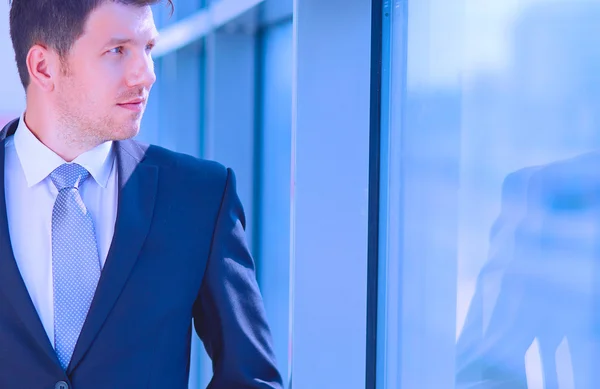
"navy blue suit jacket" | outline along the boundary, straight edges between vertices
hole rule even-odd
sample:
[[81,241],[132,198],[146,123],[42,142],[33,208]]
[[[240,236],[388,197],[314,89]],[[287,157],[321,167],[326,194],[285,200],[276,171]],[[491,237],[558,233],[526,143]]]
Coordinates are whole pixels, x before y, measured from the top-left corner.
[[[217,163],[197,159],[153,146],[143,146],[132,139],[115,143],[119,181],[118,209],[113,241],[88,315],[67,370],[63,371],[30,298],[15,261],[11,246],[7,220],[4,185],[0,185],[0,388],[53,389],[60,380],[77,389],[187,388],[189,374],[192,321],[213,362],[213,376],[209,389],[250,388],[282,388],[281,379],[275,365],[270,333],[255,275],[254,264],[244,239],[245,217],[236,190],[234,173]],[[0,183],[4,182],[4,139],[16,131],[17,121],[12,121],[0,132]]]
[[492,228],[490,236],[490,257],[478,276],[475,293],[457,347],[457,388],[482,389],[527,389],[525,356],[532,343],[537,340],[545,388],[551,389],[559,386],[559,370],[571,369],[575,389],[600,389],[600,256],[600,153],[594,152],[543,166],[525,168],[508,175],[503,185],[501,213]]

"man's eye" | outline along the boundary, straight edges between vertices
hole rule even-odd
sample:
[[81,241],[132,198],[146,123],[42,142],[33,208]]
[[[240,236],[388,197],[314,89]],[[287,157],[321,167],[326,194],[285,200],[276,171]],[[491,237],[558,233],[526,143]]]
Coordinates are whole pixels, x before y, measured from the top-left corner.
[[149,51],[150,51],[154,48],[155,44],[151,43],[152,44],[148,44],[146,47],[146,50]]
[[117,54],[121,54],[123,50],[123,47],[122,46],[116,47],[108,51],[111,53]]

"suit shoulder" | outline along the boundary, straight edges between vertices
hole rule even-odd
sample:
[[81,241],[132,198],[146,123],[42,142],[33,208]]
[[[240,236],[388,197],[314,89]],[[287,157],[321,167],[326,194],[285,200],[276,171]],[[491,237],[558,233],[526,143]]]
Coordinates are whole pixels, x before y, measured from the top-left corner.
[[503,194],[507,194],[516,192],[520,192],[526,188],[529,182],[533,176],[544,167],[540,165],[538,166],[533,166],[525,167],[513,172],[509,173],[505,179],[502,185],[503,190]]
[[139,143],[140,147],[145,147],[145,159],[149,162],[167,170],[177,175],[181,175],[187,179],[193,180],[200,179],[225,183],[227,179],[229,169],[222,164],[216,161],[199,158],[186,154],[174,151],[155,145],[146,145]]
[[555,161],[550,163],[522,168],[507,175],[503,183],[503,188],[507,190],[526,187],[535,182],[548,184],[549,182],[562,183],[575,182],[584,179],[600,178],[600,153],[596,152],[590,152],[580,155]]
[[600,153],[596,152],[589,152],[584,154],[550,163],[544,166],[537,175],[540,182],[552,186],[573,186],[578,187],[589,184],[598,183],[600,179]]
[[527,189],[530,206],[536,204],[546,210],[584,209],[594,201],[594,195],[600,187],[600,153],[594,152],[590,152],[550,163],[539,168],[530,178]]

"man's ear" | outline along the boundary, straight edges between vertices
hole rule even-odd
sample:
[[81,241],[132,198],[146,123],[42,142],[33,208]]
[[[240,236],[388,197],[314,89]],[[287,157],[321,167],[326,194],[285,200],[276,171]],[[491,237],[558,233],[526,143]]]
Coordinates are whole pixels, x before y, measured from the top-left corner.
[[50,50],[42,45],[36,44],[30,48],[26,60],[28,70],[30,78],[30,86],[35,85],[42,90],[50,92],[54,89],[56,78],[60,69],[60,59],[58,54],[54,50]]

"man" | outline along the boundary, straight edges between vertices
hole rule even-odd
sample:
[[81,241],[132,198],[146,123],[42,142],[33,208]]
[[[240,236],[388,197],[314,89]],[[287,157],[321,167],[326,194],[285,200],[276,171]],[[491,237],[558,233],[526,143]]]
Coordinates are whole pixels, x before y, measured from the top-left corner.
[[591,389],[600,387],[598,367],[600,360],[600,304],[600,155],[597,151],[543,166],[529,167],[510,174],[504,181],[502,195],[502,211],[492,229],[489,259],[479,275],[476,289],[457,347],[457,388],[484,389],[527,389],[528,375],[525,364],[527,350],[537,341],[545,388],[564,387],[566,380],[573,380],[565,386],[580,389]]
[[[457,389],[524,389],[529,387],[591,389],[600,388],[600,201],[600,152],[584,151],[598,149],[600,87],[597,69],[600,64],[599,33],[600,4],[596,1],[556,1],[537,3],[519,10],[514,21],[514,49],[511,87],[504,89],[508,108],[494,117],[505,124],[487,128],[481,133],[498,135],[497,143],[510,144],[509,148],[497,147],[505,156],[527,154],[535,157],[569,153],[579,155],[550,163],[523,168],[509,174],[503,181],[500,214],[491,228],[488,260],[478,275],[475,291],[457,347]],[[480,114],[486,118],[485,108]]]
[[244,240],[245,217],[236,192],[233,172],[214,162],[203,161],[129,139],[138,133],[148,94],[155,80],[151,51],[157,35],[150,6],[160,0],[12,0],[10,15],[10,31],[19,73],[26,92],[26,110],[20,118],[8,124],[1,133],[0,174],[4,184],[0,190],[0,388],[46,389],[187,388],[192,322],[214,363],[210,389],[249,388],[282,388],[281,379],[275,365],[270,336],[251,258]]

